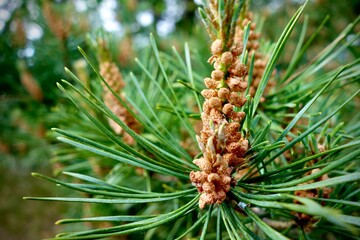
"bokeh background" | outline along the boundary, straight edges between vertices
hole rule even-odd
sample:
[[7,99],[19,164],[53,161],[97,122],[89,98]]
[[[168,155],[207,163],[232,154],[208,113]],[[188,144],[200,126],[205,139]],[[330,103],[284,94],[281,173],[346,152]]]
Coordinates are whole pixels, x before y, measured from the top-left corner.
[[[150,32],[155,35],[161,50],[168,51],[173,46],[181,49],[186,40],[192,48],[197,48],[198,52],[208,57],[207,49],[209,41],[198,17],[196,9],[200,6],[201,1],[183,0],[93,0],[54,1],[46,0],[41,1],[31,0],[0,0],[0,222],[0,239],[14,240],[39,239],[53,236],[57,231],[54,222],[63,216],[76,214],[76,206],[64,203],[47,203],[21,200],[23,196],[54,196],[66,194],[49,183],[31,177],[31,172],[38,172],[50,175],[56,174],[56,158],[54,154],[55,142],[48,130],[59,123],[57,104],[65,102],[56,86],[56,82],[65,77],[64,66],[81,75],[91,74],[77,48],[78,45],[91,55],[93,51],[88,43],[90,36],[102,32],[110,33],[115,43],[115,57],[123,72],[135,71],[133,62],[135,57],[142,58],[142,51],[148,47]],[[327,14],[331,17],[309,52],[309,58],[317,53],[336,37],[340,31],[360,14],[360,1],[354,0],[343,1],[323,0],[309,1],[306,12],[309,16],[309,34],[314,31]],[[261,28],[263,38],[276,41],[285,25],[302,1],[298,0],[257,0],[252,3],[252,9]],[[291,51],[286,51],[279,64],[286,63],[291,57]],[[287,48],[292,49],[296,47],[296,32]],[[351,49],[354,55],[359,57],[359,42]]]

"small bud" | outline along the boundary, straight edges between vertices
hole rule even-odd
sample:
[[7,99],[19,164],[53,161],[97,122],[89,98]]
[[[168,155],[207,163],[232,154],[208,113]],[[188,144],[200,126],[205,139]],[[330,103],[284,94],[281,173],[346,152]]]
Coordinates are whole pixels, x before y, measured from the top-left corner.
[[257,29],[256,28],[256,23],[251,23],[250,25],[250,29],[253,30]]
[[225,176],[220,180],[222,180],[222,184],[225,185],[229,185],[231,181],[231,177],[227,176]]
[[216,173],[210,173],[207,178],[208,181],[211,182],[217,182],[221,180],[219,175]]
[[221,111],[221,109],[214,109],[214,108],[210,110],[210,114],[209,114],[211,119],[212,119],[215,124],[220,124],[225,120],[223,115]]
[[206,99],[210,99],[214,97],[217,97],[217,91],[212,89],[203,89],[201,93],[204,98]]
[[217,89],[216,88],[218,84],[216,81],[210,78],[206,78],[205,77],[204,82],[207,88],[213,89]]
[[244,152],[248,150],[249,148],[249,141],[246,139],[242,139],[241,142],[241,147]]
[[244,119],[245,115],[245,113],[243,112],[233,112],[229,114],[229,118],[236,122],[240,122]]
[[240,96],[235,92],[231,92],[230,95],[229,99],[228,99],[230,103],[237,107],[242,107],[246,102],[246,98]]
[[231,156],[229,164],[229,166],[233,166],[231,167],[243,165],[245,161],[244,158],[240,157],[239,158],[236,154],[232,153],[229,153]]
[[221,81],[224,77],[224,72],[223,72],[220,70],[215,70],[213,71],[212,71],[211,75],[212,79],[216,80],[217,81]]
[[239,89],[240,81],[241,81],[240,78],[236,77],[229,77],[226,81],[226,82],[231,90],[231,91],[236,92],[238,92],[240,88]]
[[239,91],[245,91],[248,85],[249,84],[245,81],[241,81],[239,85],[239,89],[240,87]]
[[209,102],[211,107],[215,109],[220,110],[222,109],[222,100],[218,97],[213,97],[208,100]]
[[208,202],[207,198],[208,199],[206,195],[202,194],[201,195],[199,201],[199,207],[200,209],[204,209],[206,205],[207,201]]
[[256,40],[256,36],[257,36],[255,32],[251,31],[250,30],[249,39],[249,40],[253,40],[252,41]]
[[244,119],[246,115],[245,112],[240,112],[236,113],[238,114],[239,121],[237,122],[240,122]]
[[264,68],[266,66],[266,62],[263,60],[259,59],[254,62],[254,67],[257,68]]
[[226,66],[230,66],[228,65],[232,64],[233,60],[233,56],[231,52],[224,52],[221,56],[221,63],[225,65]]
[[218,91],[218,96],[222,99],[228,99],[230,93],[229,89],[225,88],[220,88]]
[[241,146],[240,142],[232,142],[228,144],[227,143],[227,148],[226,148],[228,152],[232,153],[236,155],[238,155],[238,154],[241,150]]
[[262,56],[262,54],[258,52],[255,52],[255,59],[263,57]]
[[215,191],[215,185],[212,183],[208,182],[204,182],[202,187],[203,187],[204,192],[209,193],[211,193]]
[[226,196],[226,192],[224,190],[230,191],[229,190],[231,189],[229,188],[230,189],[226,188],[223,190],[221,190],[217,192],[218,198],[217,203],[219,204],[225,200]]
[[238,132],[239,128],[240,128],[240,124],[237,122],[233,122],[229,123],[226,127],[226,131],[229,135],[233,135],[234,133]]
[[236,44],[235,44],[231,50],[232,54],[235,56],[239,56],[243,51],[243,44],[239,43],[238,43]]
[[207,158],[200,158],[193,161],[193,163],[197,165],[200,169],[206,173],[210,173],[212,169],[212,166],[210,162],[205,159]]
[[225,104],[222,110],[222,112],[226,115],[228,115],[232,113],[233,111],[233,105],[229,103]]
[[223,49],[222,42],[220,39],[218,39],[214,41],[211,46],[211,50],[212,54],[217,55],[221,54]]
[[196,171],[198,172],[191,171],[190,174],[190,179],[194,184],[195,182],[195,184],[204,182],[206,180],[207,176],[204,172]]
[[249,20],[250,19],[245,18],[242,22],[241,26],[242,25],[244,27],[248,24]]
[[[208,114],[210,114],[210,112],[212,108],[210,105],[210,104],[208,100],[205,100],[204,104],[203,102],[203,113]],[[203,117],[203,114],[202,115]]]
[[210,131],[206,131],[202,130],[201,133],[201,138],[202,142],[206,142],[209,137],[211,136],[211,132]]
[[260,44],[258,42],[254,42],[252,48],[253,50],[257,50],[259,48]]
[[245,76],[247,73],[247,69],[246,65],[245,65],[238,60],[237,59],[236,63],[233,64],[229,70],[230,73],[234,75],[239,77],[241,76]]

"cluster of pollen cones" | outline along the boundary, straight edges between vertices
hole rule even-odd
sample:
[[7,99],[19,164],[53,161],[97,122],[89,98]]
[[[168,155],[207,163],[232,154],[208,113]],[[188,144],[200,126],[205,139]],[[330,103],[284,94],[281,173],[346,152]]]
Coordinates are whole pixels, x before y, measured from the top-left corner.
[[[122,121],[133,130],[139,134],[140,128],[140,124],[128,111],[119,101],[115,95],[105,86],[103,86],[103,96],[104,102],[109,109]],[[119,70],[117,66],[114,62],[108,61],[104,61],[100,63],[100,73],[109,85],[111,89],[118,93],[125,87],[125,83]],[[116,133],[123,136],[123,140],[130,145],[135,145],[135,140],[127,133],[115,122],[109,118],[109,125],[114,131]],[[124,100],[126,100],[123,96],[119,96]]]
[[194,162],[200,169],[200,171],[192,171],[189,178],[201,194],[198,207],[203,208],[208,204],[221,203],[226,199],[226,195],[229,190],[233,182],[231,176],[234,168],[245,164],[244,156],[248,148],[248,140],[244,138],[239,130],[241,122],[245,118],[245,113],[236,111],[246,103],[246,99],[241,93],[245,91],[247,87],[247,83],[245,77],[247,74],[247,69],[245,65],[240,62],[239,57],[243,50],[242,44],[234,44],[231,48],[226,50],[221,40],[217,39],[212,44],[211,48],[212,56],[209,61],[215,68],[211,74],[211,78],[205,78],[204,82],[207,88],[201,92],[205,99],[201,117],[203,125],[201,132],[201,136],[197,137],[199,146],[203,153],[201,158],[194,160]]

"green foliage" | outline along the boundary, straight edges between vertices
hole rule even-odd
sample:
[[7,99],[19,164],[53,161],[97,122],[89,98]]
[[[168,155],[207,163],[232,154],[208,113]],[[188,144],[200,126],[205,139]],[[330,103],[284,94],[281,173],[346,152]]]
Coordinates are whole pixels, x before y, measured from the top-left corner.
[[[275,44],[269,43],[265,52],[271,52],[269,59],[254,97],[247,95],[247,101],[243,109],[246,115],[241,127],[241,133],[249,140],[250,146],[245,156],[247,165],[234,170],[234,184],[223,203],[210,205],[202,211],[198,206],[199,195],[196,188],[189,182],[189,172],[199,170],[192,161],[202,155],[197,146],[195,127],[202,111],[203,97],[199,94],[204,87],[202,80],[208,67],[202,65],[207,57],[195,51],[190,43],[184,43],[184,54],[174,48],[172,54],[160,51],[154,36],[150,35],[150,49],[135,61],[135,70],[124,77],[127,85],[121,93],[113,90],[96,65],[81,47],[79,51],[93,71],[90,85],[85,83],[70,70],[65,70],[70,80],[63,80],[56,85],[74,107],[61,104],[53,119],[62,127],[52,129],[58,140],[56,161],[63,163],[63,181],[37,173],[32,175],[80,193],[76,196],[54,197],[25,197],[30,200],[59,201],[92,204],[104,204],[112,207],[106,215],[97,215],[59,220],[57,224],[92,223],[93,228],[58,234],[54,239],[93,239],[106,238],[125,234],[134,239],[193,239],[319,239],[330,233],[340,238],[359,237],[359,168],[360,146],[358,116],[348,109],[358,107],[359,93],[359,58],[329,69],[328,63],[333,62],[360,38],[353,31],[360,19],[356,19],[327,47],[311,60],[303,64],[301,60],[326,21],[322,23],[309,40],[305,41],[308,19],[303,26],[292,59],[286,68],[276,68],[284,52],[298,21],[305,10],[304,3],[290,20]],[[209,4],[205,4],[204,10],[200,10],[200,15],[211,37],[223,39],[227,46],[231,45],[236,23],[243,6],[243,1],[217,1],[217,19]],[[99,93],[105,89],[109,90],[119,102],[143,128],[139,133],[126,124],[125,120],[113,112]],[[123,136],[116,134],[109,124],[109,118],[137,142],[133,146],[124,141]],[[254,67],[254,54],[249,62],[248,95]],[[246,46],[249,37],[250,25],[246,25],[243,42]],[[276,85],[265,94],[269,81],[275,81]],[[249,61],[245,50],[241,57],[242,62]],[[100,173],[95,171],[94,166],[102,168]],[[95,165],[90,159],[96,159]]]

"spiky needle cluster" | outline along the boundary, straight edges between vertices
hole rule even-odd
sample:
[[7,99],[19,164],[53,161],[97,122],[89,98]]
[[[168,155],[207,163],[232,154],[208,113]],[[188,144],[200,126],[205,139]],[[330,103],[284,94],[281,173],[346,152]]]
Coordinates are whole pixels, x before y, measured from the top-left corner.
[[[241,123],[245,116],[245,112],[240,112],[236,111],[246,103],[246,98],[239,93],[246,91],[247,85],[245,78],[247,74],[247,67],[238,59],[243,50],[242,44],[234,43],[233,38],[229,39],[222,38],[223,34],[218,34],[219,38],[214,40],[211,46],[212,55],[209,60],[209,64],[213,64],[214,68],[211,74],[211,78],[208,77],[203,80],[207,88],[201,92],[205,100],[201,117],[203,125],[201,132],[201,137],[197,136],[199,146],[203,153],[201,158],[194,160],[194,162],[200,169],[200,171],[192,171],[189,178],[201,194],[199,202],[199,207],[204,208],[207,204],[222,203],[226,198],[227,193],[231,187],[233,170],[240,165],[245,163],[244,156],[248,148],[248,140],[243,138],[240,129]],[[213,17],[218,16],[213,8],[218,9],[216,1],[210,1],[209,7]],[[232,23],[224,21],[219,26],[229,25]],[[227,11],[228,15],[234,10]]]

